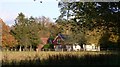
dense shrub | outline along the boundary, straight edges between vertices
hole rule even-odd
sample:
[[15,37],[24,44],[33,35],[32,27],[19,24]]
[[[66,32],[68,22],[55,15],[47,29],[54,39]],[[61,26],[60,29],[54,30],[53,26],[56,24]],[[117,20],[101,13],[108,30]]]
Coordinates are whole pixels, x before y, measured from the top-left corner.
[[43,49],[54,49],[54,45],[52,44],[45,44],[43,47]]

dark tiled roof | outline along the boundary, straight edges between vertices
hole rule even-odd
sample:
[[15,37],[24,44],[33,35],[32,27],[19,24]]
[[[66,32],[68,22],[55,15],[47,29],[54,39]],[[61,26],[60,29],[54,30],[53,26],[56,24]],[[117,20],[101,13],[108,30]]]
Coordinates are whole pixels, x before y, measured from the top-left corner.
[[58,37],[59,35],[62,39],[66,39],[65,35],[61,34],[58,34]]

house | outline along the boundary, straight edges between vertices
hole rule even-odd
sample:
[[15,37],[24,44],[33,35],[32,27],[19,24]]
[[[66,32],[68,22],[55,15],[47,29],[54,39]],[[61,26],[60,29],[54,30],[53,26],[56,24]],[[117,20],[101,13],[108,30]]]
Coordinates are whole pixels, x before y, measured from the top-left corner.
[[95,44],[90,44],[92,45],[83,45],[84,52],[85,51],[100,51],[100,46],[96,46]]
[[73,43],[73,51],[80,51],[81,50],[81,46],[79,45],[77,44],[79,43],[75,43],[74,45]]
[[37,46],[37,51],[42,49],[45,44],[50,43],[48,44],[53,44],[54,45],[54,49],[57,51],[58,50],[62,50],[63,47],[64,49],[64,44],[63,46],[65,38],[63,34],[59,33],[54,39],[51,35],[48,39],[47,37],[45,38],[41,38],[42,43]]
[[66,45],[66,50],[68,51],[72,51],[73,50],[72,45]]
[[65,48],[64,44],[65,40],[65,36],[63,34],[59,33],[54,39],[52,42],[54,45],[55,51],[59,51],[60,49],[60,51]]
[[74,51],[78,51],[82,50],[87,51],[100,51],[100,46],[94,45],[96,44],[87,45],[83,44],[83,49],[78,43],[74,43],[76,44],[73,44],[72,49]]
[[65,39],[64,35],[60,33],[60,34],[57,35],[53,41],[53,44],[56,45],[60,45],[64,44],[64,39]]
[[47,44],[48,40],[48,38],[46,37],[42,37],[44,38],[40,38],[42,42],[42,43],[38,45],[36,51],[38,51],[42,49],[45,44]]

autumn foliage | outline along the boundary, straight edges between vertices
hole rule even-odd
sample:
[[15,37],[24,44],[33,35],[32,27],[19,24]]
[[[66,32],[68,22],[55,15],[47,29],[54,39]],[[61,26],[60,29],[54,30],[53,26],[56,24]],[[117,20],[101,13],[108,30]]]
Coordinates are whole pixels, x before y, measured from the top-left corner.
[[2,23],[2,47],[12,47],[16,45],[17,43],[17,42],[14,37],[10,34],[10,27],[5,24],[1,18],[0,21],[1,25]]

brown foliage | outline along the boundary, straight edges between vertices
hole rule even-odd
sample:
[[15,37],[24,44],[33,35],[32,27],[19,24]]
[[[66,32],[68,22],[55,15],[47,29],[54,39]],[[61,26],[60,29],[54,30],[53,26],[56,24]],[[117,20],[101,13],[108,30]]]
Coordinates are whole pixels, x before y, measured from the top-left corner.
[[17,42],[14,37],[10,34],[10,27],[5,24],[2,20],[1,18],[0,20],[1,25],[2,23],[2,47],[8,47],[6,46],[13,47],[16,43],[17,45]]

